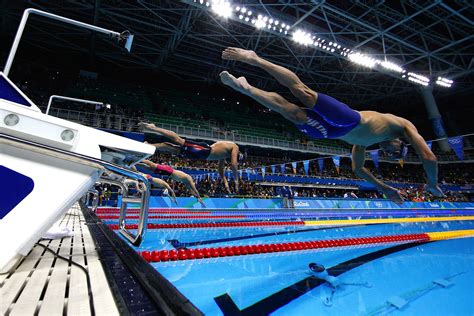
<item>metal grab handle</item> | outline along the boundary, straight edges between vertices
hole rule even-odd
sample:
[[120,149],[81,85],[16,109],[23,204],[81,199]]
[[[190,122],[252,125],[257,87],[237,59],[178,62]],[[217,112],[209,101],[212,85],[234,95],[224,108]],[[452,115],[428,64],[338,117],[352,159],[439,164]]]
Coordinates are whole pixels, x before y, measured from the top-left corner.
[[[77,153],[64,150],[26,140],[12,136],[0,133],[0,145],[4,144],[7,145],[37,153],[77,163],[95,168],[100,172],[107,172],[109,175],[114,176],[123,177],[136,180],[144,184],[145,188],[143,191],[141,200],[142,204],[140,215],[141,223],[136,234],[135,235],[126,230],[124,225],[120,232],[135,246],[139,246],[146,231],[146,224],[148,216],[148,201],[150,194],[150,185],[145,177],[141,174],[112,163]],[[124,185],[119,181],[113,183],[119,186]],[[117,181],[115,180],[111,180],[107,179],[107,181]]]
[[90,196],[91,195],[93,196],[91,208],[92,213],[96,213],[98,207],[99,201],[99,193],[98,191],[94,189],[90,189],[87,193],[86,196],[86,200],[85,204],[88,205]]
[[[125,179],[122,181],[101,177],[99,181],[101,183],[105,183],[118,186],[122,192],[122,200],[120,208],[119,224],[120,232],[129,242],[135,246],[139,246],[145,236],[146,232],[148,217],[150,190],[150,185],[148,181],[141,181],[137,179],[138,181],[142,182],[143,186],[136,189],[141,193],[141,198],[134,198],[128,197],[128,188],[126,183],[131,180]],[[140,204],[139,222],[137,232],[135,235],[126,228],[126,212],[130,203]]]

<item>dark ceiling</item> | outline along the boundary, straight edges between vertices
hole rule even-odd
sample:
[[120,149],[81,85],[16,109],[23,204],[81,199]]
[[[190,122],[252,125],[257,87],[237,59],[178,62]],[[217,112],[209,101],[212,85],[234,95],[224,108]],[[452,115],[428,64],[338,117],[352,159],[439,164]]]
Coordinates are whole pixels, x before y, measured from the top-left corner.
[[[309,86],[347,102],[357,109],[374,109],[388,111],[393,108],[403,108],[412,112],[414,104],[423,109],[422,101],[417,90],[419,86],[352,63],[342,57],[296,44],[289,37],[257,30],[252,26],[233,20],[224,20],[192,1],[163,1],[151,0],[129,1],[84,0],[52,1],[3,1],[0,17],[1,33],[1,56],[5,59],[23,10],[31,7],[120,31],[127,29],[136,35],[131,55],[118,49],[111,39],[39,17],[32,17],[19,50],[23,58],[44,63],[68,60],[67,66],[85,64],[84,68],[108,69],[108,73],[118,70],[136,77],[158,74],[179,82],[215,84],[220,71],[227,69],[239,75],[244,75],[256,86],[269,90],[281,90],[274,80],[250,67],[221,60],[220,53],[226,46],[236,46],[255,50],[260,55],[295,71]],[[470,1],[286,1],[255,1],[233,2],[312,31],[329,40],[333,39],[349,48],[355,48],[380,58],[384,56],[410,70],[430,77],[443,76],[456,80],[452,88],[435,88],[434,94],[440,103],[463,106],[465,98],[473,95],[474,11]]]

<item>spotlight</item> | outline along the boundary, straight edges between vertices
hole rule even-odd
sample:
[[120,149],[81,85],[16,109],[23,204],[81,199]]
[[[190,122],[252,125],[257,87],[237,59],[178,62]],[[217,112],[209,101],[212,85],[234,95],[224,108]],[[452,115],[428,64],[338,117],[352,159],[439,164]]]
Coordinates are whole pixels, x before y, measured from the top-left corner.
[[429,78],[426,77],[415,73],[409,72],[408,75],[409,76],[413,77],[417,79],[425,82],[429,82],[430,81]]
[[229,18],[232,14],[232,9],[229,3],[225,1],[218,1],[213,3],[211,9],[218,15],[224,18]]
[[389,70],[395,71],[400,73],[404,71],[404,69],[398,65],[394,63],[387,61],[382,61],[384,62],[380,62],[380,65],[385,68]]
[[293,33],[292,37],[293,35],[292,39],[296,42],[300,44],[306,45],[311,44],[312,41],[311,38],[310,34],[307,33],[301,30],[297,30]]
[[447,83],[443,81],[438,80],[437,79],[436,84],[444,87],[449,87],[447,88],[451,87],[451,84]]
[[424,86],[428,86],[429,82],[424,81],[416,78],[414,77],[410,77],[409,75],[408,80],[419,84]]
[[355,63],[369,68],[373,68],[375,66],[376,62],[376,60],[368,56],[358,53],[353,53],[355,54],[350,54],[349,57],[350,60]]
[[255,26],[260,29],[260,28],[264,28],[266,25],[266,23],[262,20],[260,19],[256,21]]

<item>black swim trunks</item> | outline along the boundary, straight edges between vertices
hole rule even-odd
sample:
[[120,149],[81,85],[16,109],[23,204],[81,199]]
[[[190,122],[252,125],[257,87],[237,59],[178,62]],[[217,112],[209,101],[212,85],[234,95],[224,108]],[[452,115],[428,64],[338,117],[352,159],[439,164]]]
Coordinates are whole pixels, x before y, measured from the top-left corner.
[[196,142],[185,139],[185,143],[181,146],[181,156],[185,157],[186,158],[198,160],[206,160],[209,156],[212,150],[211,146],[206,143],[202,142]]

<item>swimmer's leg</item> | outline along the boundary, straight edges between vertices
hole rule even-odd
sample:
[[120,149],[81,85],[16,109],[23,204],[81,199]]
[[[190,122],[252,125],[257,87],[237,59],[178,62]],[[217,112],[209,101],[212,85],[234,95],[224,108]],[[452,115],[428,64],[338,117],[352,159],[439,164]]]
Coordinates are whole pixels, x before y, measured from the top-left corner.
[[151,173],[155,170],[157,165],[154,163],[148,160],[144,160],[137,164],[145,168],[151,172]]
[[249,84],[248,83],[245,77],[236,78],[226,71],[222,71],[220,77],[222,82],[235,90],[251,97],[264,106],[280,114],[290,121],[296,124],[303,124],[306,120],[306,113],[301,108],[287,100],[275,92],[268,92],[254,87]]
[[317,93],[304,84],[296,74],[288,69],[270,62],[258,56],[254,51],[231,47],[229,47],[223,51],[222,56],[223,59],[240,61],[263,69],[276,79],[279,83],[288,88],[289,88],[293,95],[300,100],[305,107],[309,108],[313,108],[317,100]]
[[333,297],[336,291],[333,287],[331,290],[331,292],[329,296],[325,298],[324,303],[327,307],[331,307],[333,305],[332,301],[333,303]]
[[166,143],[159,143],[149,144],[155,147],[157,151],[162,152],[168,153],[176,155],[180,154],[181,150],[179,146],[174,144],[165,142]]
[[157,127],[153,124],[149,124],[142,122],[141,122],[137,125],[139,125],[140,129],[146,132],[152,133],[156,134],[161,135],[169,139],[174,143],[176,144],[183,145],[186,141],[182,138],[176,133],[172,131],[165,129]]

